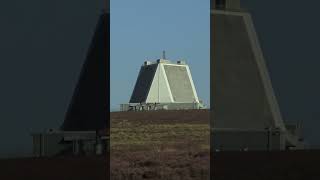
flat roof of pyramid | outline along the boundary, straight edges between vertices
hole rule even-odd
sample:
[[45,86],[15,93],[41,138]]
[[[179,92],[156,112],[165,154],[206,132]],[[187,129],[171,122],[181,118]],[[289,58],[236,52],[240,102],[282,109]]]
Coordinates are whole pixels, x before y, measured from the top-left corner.
[[145,65],[160,64],[158,63],[166,64],[170,64],[183,65],[187,65],[186,62],[187,61],[179,60],[175,62],[172,61],[167,59],[158,59],[155,61],[145,61],[144,64]]

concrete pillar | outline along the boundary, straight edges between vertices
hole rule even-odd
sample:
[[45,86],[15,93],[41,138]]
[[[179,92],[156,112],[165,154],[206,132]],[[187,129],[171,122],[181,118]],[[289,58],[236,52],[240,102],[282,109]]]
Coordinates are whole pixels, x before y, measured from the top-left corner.
[[73,143],[73,153],[74,155],[78,155],[80,151],[79,140],[74,140]]

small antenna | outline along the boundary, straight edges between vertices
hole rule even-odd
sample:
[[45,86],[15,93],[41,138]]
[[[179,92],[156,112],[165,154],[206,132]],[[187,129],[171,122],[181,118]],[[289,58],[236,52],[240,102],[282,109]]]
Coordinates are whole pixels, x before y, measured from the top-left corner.
[[162,57],[162,59],[166,59],[166,55],[164,50],[163,52]]

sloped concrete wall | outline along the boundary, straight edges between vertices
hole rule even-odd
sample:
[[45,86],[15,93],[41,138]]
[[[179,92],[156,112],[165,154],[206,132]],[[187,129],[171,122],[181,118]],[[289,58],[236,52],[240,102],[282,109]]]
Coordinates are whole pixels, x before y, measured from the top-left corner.
[[187,71],[186,66],[176,66],[164,65],[164,68],[167,76],[171,91],[173,96],[174,102],[194,102],[195,98],[192,87]]
[[142,66],[141,68],[135,85],[131,98],[129,102],[132,103],[138,103],[145,102],[148,96],[149,91],[151,87],[151,85],[154,79],[154,77],[156,73],[157,67],[158,67],[157,64],[152,64],[154,65]]
[[[265,137],[265,133],[255,133],[269,128],[278,130],[279,134],[271,138],[271,143],[272,149],[282,150],[288,146],[298,146],[300,142],[297,141],[297,137],[292,135],[286,130],[272,86],[268,71],[250,14],[240,9],[235,10],[225,9],[211,9],[211,101],[211,147],[215,148],[220,145],[226,146],[233,150],[238,150],[247,144],[249,149],[264,150],[268,142]],[[220,131],[214,133],[215,129]],[[241,132],[247,129],[246,133]]]
[[110,36],[110,25],[109,27],[110,16],[109,12],[102,14],[96,27],[96,31],[92,39],[91,45],[88,51],[87,56],[82,68],[77,85],[75,89],[61,129],[67,131],[76,131],[104,129],[109,127],[108,116],[109,111],[108,106],[110,102],[108,93],[109,85],[109,74],[107,74],[110,65],[109,62],[110,46],[109,42]]
[[248,13],[244,12],[239,12],[235,13],[217,11],[211,13],[211,33],[212,37],[211,58],[211,75],[213,114],[213,127],[218,128],[262,129],[269,127],[278,127],[283,128],[283,124],[276,100],[275,100],[271,84],[264,61],[262,53],[254,46],[260,46],[252,42],[257,42],[257,38],[252,31],[253,24]]
[[169,85],[167,82],[166,75],[163,69],[163,65],[159,64],[155,73],[151,87],[149,91],[146,103],[172,103],[173,101]]

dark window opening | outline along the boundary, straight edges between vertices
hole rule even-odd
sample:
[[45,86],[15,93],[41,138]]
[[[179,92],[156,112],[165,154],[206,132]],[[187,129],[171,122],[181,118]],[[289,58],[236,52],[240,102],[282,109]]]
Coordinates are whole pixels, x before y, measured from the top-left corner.
[[215,5],[217,9],[224,9],[226,6],[226,0],[216,0],[215,3],[216,1]]

